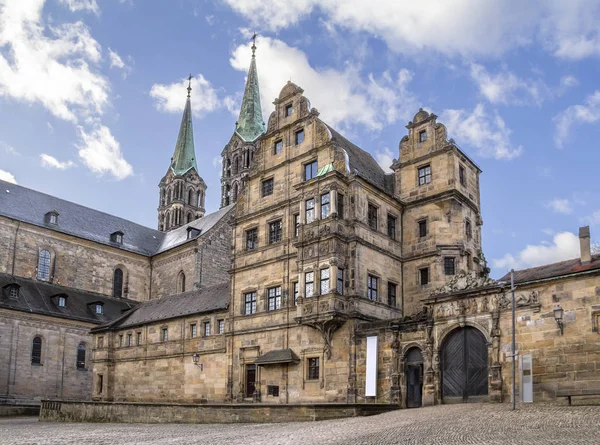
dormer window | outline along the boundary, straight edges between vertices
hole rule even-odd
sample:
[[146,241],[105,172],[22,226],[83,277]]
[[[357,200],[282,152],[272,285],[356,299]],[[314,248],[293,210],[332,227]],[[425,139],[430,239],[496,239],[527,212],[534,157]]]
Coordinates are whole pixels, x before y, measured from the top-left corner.
[[201,230],[195,228],[191,228],[191,227],[187,229],[187,238],[188,240],[193,239],[199,236],[202,232]]
[[287,117],[291,116],[293,111],[293,107],[292,104],[287,104],[285,108],[285,117]]
[[122,244],[123,242],[123,232],[118,231],[113,233],[112,233],[110,237],[111,242],[113,242],[118,244]]
[[57,212],[53,210],[45,214],[45,218],[44,219],[45,223],[50,224],[57,225],[58,223],[58,216],[59,216],[58,212]]
[[19,295],[19,285],[15,284],[13,284],[6,287],[6,293],[9,299],[18,299]]
[[93,305],[94,313],[98,315],[103,315],[104,313],[104,312],[103,308],[104,304],[100,302],[95,302],[97,303],[91,303],[92,307]]
[[426,130],[423,130],[419,132],[419,143],[422,143],[426,141],[427,139],[427,134]]
[[58,306],[64,308],[66,305],[66,298],[63,296],[59,296],[58,299]]

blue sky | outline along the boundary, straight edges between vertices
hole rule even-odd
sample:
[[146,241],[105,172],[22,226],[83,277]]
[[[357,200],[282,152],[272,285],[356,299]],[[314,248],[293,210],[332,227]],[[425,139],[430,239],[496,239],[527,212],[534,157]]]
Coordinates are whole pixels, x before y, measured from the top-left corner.
[[431,1],[426,10],[413,1],[265,0],[0,0],[0,177],[156,228],[157,186],[172,156],[186,95],[184,79],[192,72],[195,141],[200,173],[208,184],[207,211],[215,211],[219,204],[219,155],[232,134],[250,59],[249,36],[257,30],[257,61],[265,122],[273,107],[271,102],[288,79],[300,85],[322,118],[370,153],[386,168],[398,154],[398,145],[409,119],[422,107],[437,114],[459,146],[482,168],[481,183],[484,251],[496,278],[509,267],[522,268],[579,256],[578,226],[590,224],[593,239],[600,239],[600,188],[598,184],[600,124],[600,1],[560,1]]

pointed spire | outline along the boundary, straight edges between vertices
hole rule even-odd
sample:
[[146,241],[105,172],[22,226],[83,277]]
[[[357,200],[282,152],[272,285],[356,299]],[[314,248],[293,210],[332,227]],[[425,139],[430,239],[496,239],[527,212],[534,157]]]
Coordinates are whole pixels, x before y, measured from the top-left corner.
[[236,124],[236,132],[245,142],[253,142],[265,132],[265,126],[262,115],[258,78],[255,57],[256,44],[255,46],[257,34],[252,35],[252,57],[241,108],[238,120]]
[[194,168],[198,171],[196,162],[193,135],[191,101],[191,83],[192,77],[190,73],[187,86],[188,93],[179,132],[174,154],[172,159],[171,168],[176,175],[182,175],[192,168]]

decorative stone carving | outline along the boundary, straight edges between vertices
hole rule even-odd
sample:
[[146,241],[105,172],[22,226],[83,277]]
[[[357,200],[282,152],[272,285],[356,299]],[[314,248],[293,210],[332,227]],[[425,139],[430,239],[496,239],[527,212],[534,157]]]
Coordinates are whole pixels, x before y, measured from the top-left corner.
[[476,273],[465,273],[463,272],[456,275],[444,285],[434,290],[429,295],[433,296],[455,292],[469,289],[473,289],[490,286],[499,283],[487,276],[480,276]]

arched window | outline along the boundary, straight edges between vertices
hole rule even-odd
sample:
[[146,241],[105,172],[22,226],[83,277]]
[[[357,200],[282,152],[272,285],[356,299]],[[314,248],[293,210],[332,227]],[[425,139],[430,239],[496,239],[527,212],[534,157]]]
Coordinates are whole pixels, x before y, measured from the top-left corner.
[[190,211],[187,215],[187,223],[189,223],[193,221],[193,216],[191,212]]
[[117,267],[114,271],[113,278],[113,297],[120,298],[122,298],[123,282],[123,273],[122,269],[118,268]]
[[160,196],[160,205],[163,206],[165,205],[165,192],[164,187],[161,191]]
[[42,346],[42,341],[41,337],[35,336],[32,343],[32,347],[31,360],[32,364],[41,364]]
[[234,174],[237,174],[239,170],[239,158],[237,155],[234,160]]
[[86,363],[86,347],[85,343],[80,343],[77,348],[77,356],[76,365],[77,369],[85,369]]
[[169,230],[170,226],[171,226],[170,217],[170,212],[167,212],[165,215],[165,230]]
[[185,292],[185,275],[183,271],[181,271],[178,276],[177,285],[177,291],[180,293]]
[[233,195],[232,199],[234,203],[235,202],[237,201],[238,193],[238,185],[236,182],[233,187]]
[[189,205],[193,205],[193,189],[189,189],[188,194],[188,198],[187,202]]
[[51,255],[49,251],[45,250],[41,250],[39,254],[37,275],[38,279],[45,280],[50,280],[50,265]]
[[202,194],[199,190],[197,193],[197,207],[202,207]]
[[171,202],[172,193],[171,195],[171,189],[169,189],[167,193],[167,204],[170,204]]
[[227,159],[226,166],[226,177],[230,177],[231,175],[231,160],[229,159]]

